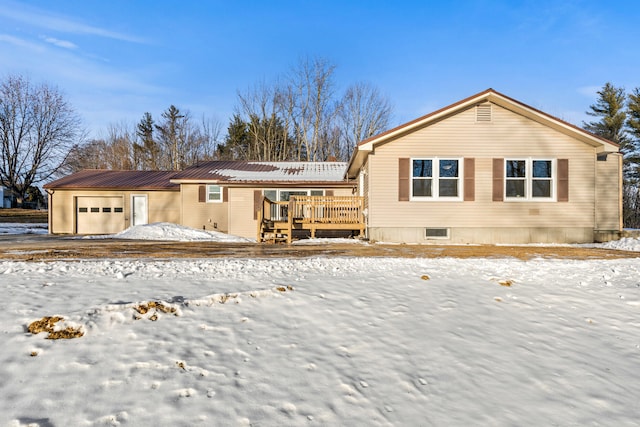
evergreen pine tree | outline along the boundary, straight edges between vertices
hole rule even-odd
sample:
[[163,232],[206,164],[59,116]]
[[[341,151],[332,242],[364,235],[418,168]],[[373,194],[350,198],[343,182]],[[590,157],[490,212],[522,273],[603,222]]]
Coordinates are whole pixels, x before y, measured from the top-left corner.
[[589,107],[588,115],[601,118],[599,120],[590,122],[583,122],[584,129],[594,134],[607,139],[620,145],[621,151],[624,153],[626,149],[626,145],[629,140],[626,135],[625,129],[626,119],[625,105],[626,97],[624,88],[618,88],[607,82],[603,88],[597,92],[598,96],[597,102]]
[[640,163],[640,139],[640,88],[636,88],[628,95],[628,112],[627,125],[628,131],[631,137],[629,143],[632,147],[630,160],[637,164]]
[[146,112],[141,120],[137,125],[137,134],[143,144],[135,144],[134,149],[139,152],[142,159],[142,169],[151,170],[158,170],[159,166],[158,167],[159,148],[157,143],[154,138],[154,122],[150,113]]

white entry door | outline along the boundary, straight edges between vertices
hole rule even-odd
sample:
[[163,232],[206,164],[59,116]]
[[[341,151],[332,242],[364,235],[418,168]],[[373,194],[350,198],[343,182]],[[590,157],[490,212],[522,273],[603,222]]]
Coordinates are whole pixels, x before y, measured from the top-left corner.
[[132,198],[132,210],[131,217],[132,219],[131,224],[132,226],[139,225],[143,225],[148,223],[147,206],[147,196],[143,195],[138,196],[134,195]]

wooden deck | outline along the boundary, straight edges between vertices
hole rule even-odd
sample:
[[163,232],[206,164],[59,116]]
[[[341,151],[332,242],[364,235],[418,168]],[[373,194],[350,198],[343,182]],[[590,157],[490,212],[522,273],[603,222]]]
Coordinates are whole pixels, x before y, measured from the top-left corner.
[[272,242],[285,241],[290,244],[296,232],[303,233],[306,229],[312,238],[316,236],[317,230],[336,231],[350,231],[352,235],[363,235],[365,227],[363,212],[364,206],[364,198],[356,196],[294,196],[287,202],[275,202],[263,196],[262,207],[258,212],[258,220],[257,241],[262,242]]

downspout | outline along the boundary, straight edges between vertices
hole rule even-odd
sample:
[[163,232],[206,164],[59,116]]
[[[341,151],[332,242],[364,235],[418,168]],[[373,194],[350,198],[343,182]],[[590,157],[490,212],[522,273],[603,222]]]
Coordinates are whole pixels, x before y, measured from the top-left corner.
[[618,213],[619,221],[618,240],[623,236],[624,224],[624,205],[623,200],[624,194],[623,161],[623,156],[622,154],[618,156],[618,178],[619,184],[618,189],[619,195],[618,200],[619,209]]
[[53,234],[53,218],[52,220],[53,212],[53,196],[55,192],[55,190],[51,190],[45,189],[45,191],[48,195],[48,230],[49,234]]

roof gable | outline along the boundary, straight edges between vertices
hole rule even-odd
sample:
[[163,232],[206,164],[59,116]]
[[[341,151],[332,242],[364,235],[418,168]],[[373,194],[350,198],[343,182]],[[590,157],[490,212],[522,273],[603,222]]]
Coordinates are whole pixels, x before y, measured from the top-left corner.
[[411,133],[466,110],[474,106],[488,102],[493,103],[506,109],[561,132],[595,148],[598,153],[610,153],[619,151],[619,146],[608,140],[592,134],[585,130],[504,95],[492,89],[488,89],[482,92],[389,130],[360,142],[353,153],[348,166],[348,177],[355,176],[368,155],[377,145],[390,142],[404,135]]

